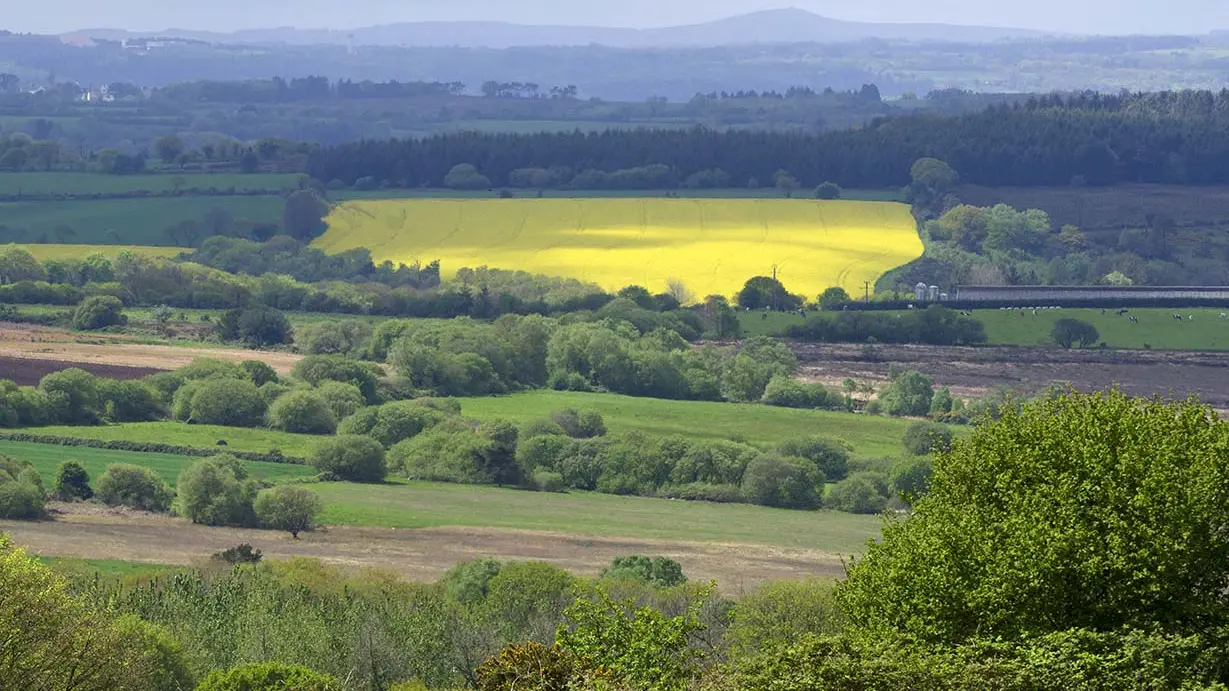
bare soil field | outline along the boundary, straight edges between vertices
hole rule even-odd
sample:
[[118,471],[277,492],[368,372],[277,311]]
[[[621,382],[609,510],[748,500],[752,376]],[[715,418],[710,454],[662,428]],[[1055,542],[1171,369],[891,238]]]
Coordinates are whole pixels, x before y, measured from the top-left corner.
[[764,581],[821,576],[837,577],[844,574],[839,555],[825,552],[767,546],[571,536],[559,533],[477,528],[392,529],[343,526],[328,527],[293,540],[288,534],[270,531],[204,527],[166,516],[80,505],[52,505],[56,520],[36,522],[0,521],[0,530],[11,535],[15,542],[42,556],[83,558],[186,565],[198,563],[217,552],[242,543],[250,543],[270,558],[313,557],[338,566],[389,570],[415,582],[435,580],[456,563],[480,557],[491,557],[503,560],[537,560],[549,562],[580,575],[595,575],[617,555],[644,554],[669,556],[679,561],[690,578],[701,581],[716,580],[724,593],[736,595]]
[[887,382],[891,366],[921,371],[962,397],[976,397],[1000,385],[1033,393],[1053,383],[1068,383],[1083,392],[1117,386],[1131,395],[1185,398],[1194,394],[1217,409],[1229,409],[1229,358],[1225,354],[1178,351],[1072,350],[1045,348],[993,347],[966,348],[956,347],[875,345],[829,345],[793,344],[806,379],[838,386],[846,378],[879,385]]
[[302,356],[293,353],[141,344],[125,342],[122,337],[107,336],[107,341],[60,329],[22,324],[0,323],[0,375],[23,384],[35,384],[41,376],[49,372],[72,367],[80,367],[98,374],[120,378],[135,378],[154,371],[174,369],[188,364],[196,358],[205,357],[236,361],[263,360],[281,374],[289,373]]

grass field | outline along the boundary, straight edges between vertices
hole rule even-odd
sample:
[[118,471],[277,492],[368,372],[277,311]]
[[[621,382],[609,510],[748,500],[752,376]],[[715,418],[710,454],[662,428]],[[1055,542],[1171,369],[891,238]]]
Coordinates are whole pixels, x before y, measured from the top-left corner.
[[257,221],[280,222],[285,201],[278,195],[261,196],[212,196],[53,201],[32,201],[0,203],[0,224],[8,227],[12,238],[20,242],[33,242],[44,236],[52,240],[60,238],[58,228],[71,228],[74,234],[69,237],[74,243],[98,244],[169,245],[171,240],[164,233],[165,229],[185,220],[201,220],[210,209],[222,208],[234,217]]
[[[0,440],[0,453],[21,461],[30,461],[48,488],[54,487],[56,470],[61,462],[68,460],[77,460],[87,470],[93,483],[103,472],[109,464],[126,463],[148,467],[173,486],[181,470],[199,459],[191,457],[164,454],[144,453],[6,441]],[[316,471],[309,467],[291,464],[262,463],[243,461],[252,477],[276,481],[314,475]]]
[[170,565],[127,561],[112,559],[83,559],[67,557],[37,557],[40,562],[72,578],[91,580],[97,577],[106,580],[132,580],[152,577],[164,572],[180,568]]
[[[220,453],[230,449],[240,451],[262,453],[275,449],[290,457],[306,458],[322,437],[296,434],[266,429],[224,427],[164,421],[165,422],[127,423],[103,426],[65,426],[33,428],[24,431],[34,434],[112,441],[126,441],[146,443],[160,443],[204,449],[218,448]],[[215,446],[220,439],[228,443],[225,449]]]
[[[1220,319],[1220,313],[1229,311],[1227,308],[1199,309],[1156,308],[1130,310],[1130,315],[1138,318],[1138,323],[1131,323],[1126,316],[1117,316],[1115,310],[1085,309],[1040,310],[1034,315],[1031,310],[977,310],[973,315],[984,324],[990,345],[1055,345],[1050,333],[1055,321],[1061,318],[1079,319],[1093,324],[1100,333],[1100,340],[1112,348],[1171,350],[1229,350],[1229,319]],[[1184,319],[1180,322],[1173,319],[1173,314],[1181,314]]]
[[225,174],[177,173],[134,175],[109,175],[94,173],[56,172],[23,172],[19,173],[0,173],[0,195],[35,195],[58,194],[66,195],[121,194],[139,191],[154,193],[171,193],[177,188],[184,189],[193,188],[222,190],[233,188],[238,191],[255,190],[280,190],[296,186],[299,176],[292,174]]
[[83,259],[93,254],[102,254],[107,257],[113,259],[122,251],[126,250],[148,256],[174,258],[186,250],[179,247],[137,246],[129,245],[84,245],[62,244],[26,244],[21,246],[28,250],[35,259],[41,262],[46,260]]
[[340,483],[311,484],[325,502],[322,523],[403,528],[458,526],[550,531],[580,535],[774,545],[825,550],[843,553],[862,552],[868,539],[879,536],[880,518],[826,511],[814,512],[772,509],[747,505],[688,502],[587,493],[550,494],[497,488],[425,483],[391,484],[375,486]]
[[348,202],[337,206],[329,218],[330,230],[314,244],[330,253],[367,246],[377,260],[439,259],[449,275],[462,267],[492,266],[582,279],[612,290],[636,283],[655,291],[665,290],[669,280],[680,280],[697,296],[735,293],[749,276],[772,274],[773,268],[793,292],[812,296],[835,284],[854,292],[886,271],[919,257],[923,249],[912,217],[904,204],[847,201],[821,202],[812,200],[587,198],[583,199],[480,199],[470,200],[422,199]]
[[911,421],[848,413],[796,410],[758,405],[745,405],[726,403],[671,401],[613,395],[547,391],[536,391],[502,397],[461,399],[463,415],[480,419],[501,418],[516,422],[546,418],[554,411],[566,408],[591,409],[600,411],[609,430],[615,433],[635,431],[655,435],[674,435],[702,439],[736,439],[755,444],[774,444],[782,440],[812,435],[819,435],[848,442],[860,457],[898,456],[903,453],[900,440]]

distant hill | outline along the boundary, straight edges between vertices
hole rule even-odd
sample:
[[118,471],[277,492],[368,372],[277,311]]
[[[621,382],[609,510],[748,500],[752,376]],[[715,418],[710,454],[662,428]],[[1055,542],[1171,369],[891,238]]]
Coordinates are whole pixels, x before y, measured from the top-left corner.
[[349,30],[275,28],[219,33],[172,29],[154,34],[111,29],[87,29],[66,34],[66,38],[97,38],[119,40],[155,35],[227,43],[315,45],[324,44],[348,44],[374,46],[506,48],[528,46],[581,46],[595,44],[618,48],[668,48],[804,42],[849,42],[870,39],[978,43],[1009,39],[1038,38],[1048,34],[1022,29],[937,24],[871,23],[840,21],[797,9],[784,9],[758,12],[700,24],[653,29],[638,29],[583,26],[534,26],[497,22],[427,22],[390,24]]

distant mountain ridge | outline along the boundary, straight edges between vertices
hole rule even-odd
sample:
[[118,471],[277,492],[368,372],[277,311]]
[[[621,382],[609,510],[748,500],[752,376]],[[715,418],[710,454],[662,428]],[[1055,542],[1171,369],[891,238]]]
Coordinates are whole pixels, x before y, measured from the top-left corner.
[[920,23],[872,23],[835,20],[796,8],[756,12],[699,24],[650,29],[573,26],[522,25],[502,22],[416,22],[389,24],[349,30],[274,28],[221,33],[174,29],[158,32],[132,32],[116,29],[86,29],[62,35],[67,38],[92,38],[120,40],[151,36],[199,40],[220,43],[314,45],[325,44],[367,46],[502,48],[540,46],[582,46],[594,44],[617,48],[671,48],[809,42],[849,42],[870,39],[979,43],[1010,39],[1038,38],[1055,34],[1024,29]]

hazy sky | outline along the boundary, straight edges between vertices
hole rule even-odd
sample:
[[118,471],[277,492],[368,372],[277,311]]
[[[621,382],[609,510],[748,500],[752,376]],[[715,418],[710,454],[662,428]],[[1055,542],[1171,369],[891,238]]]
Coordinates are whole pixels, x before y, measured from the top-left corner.
[[750,11],[791,5],[843,20],[933,22],[1021,27],[1080,33],[1116,34],[1131,33],[1202,33],[1219,28],[1229,29],[1229,1],[1216,0],[1032,0],[1028,2],[997,2],[993,0],[868,0],[854,4],[844,0],[621,0],[598,3],[591,0],[203,0],[40,0],[20,3],[20,11],[0,13],[0,27],[18,31],[61,32],[81,28],[123,28],[146,31],[168,28],[219,30],[281,26],[347,28],[402,21],[439,20],[491,20],[547,24],[592,24],[612,26],[648,27],[700,22]]

